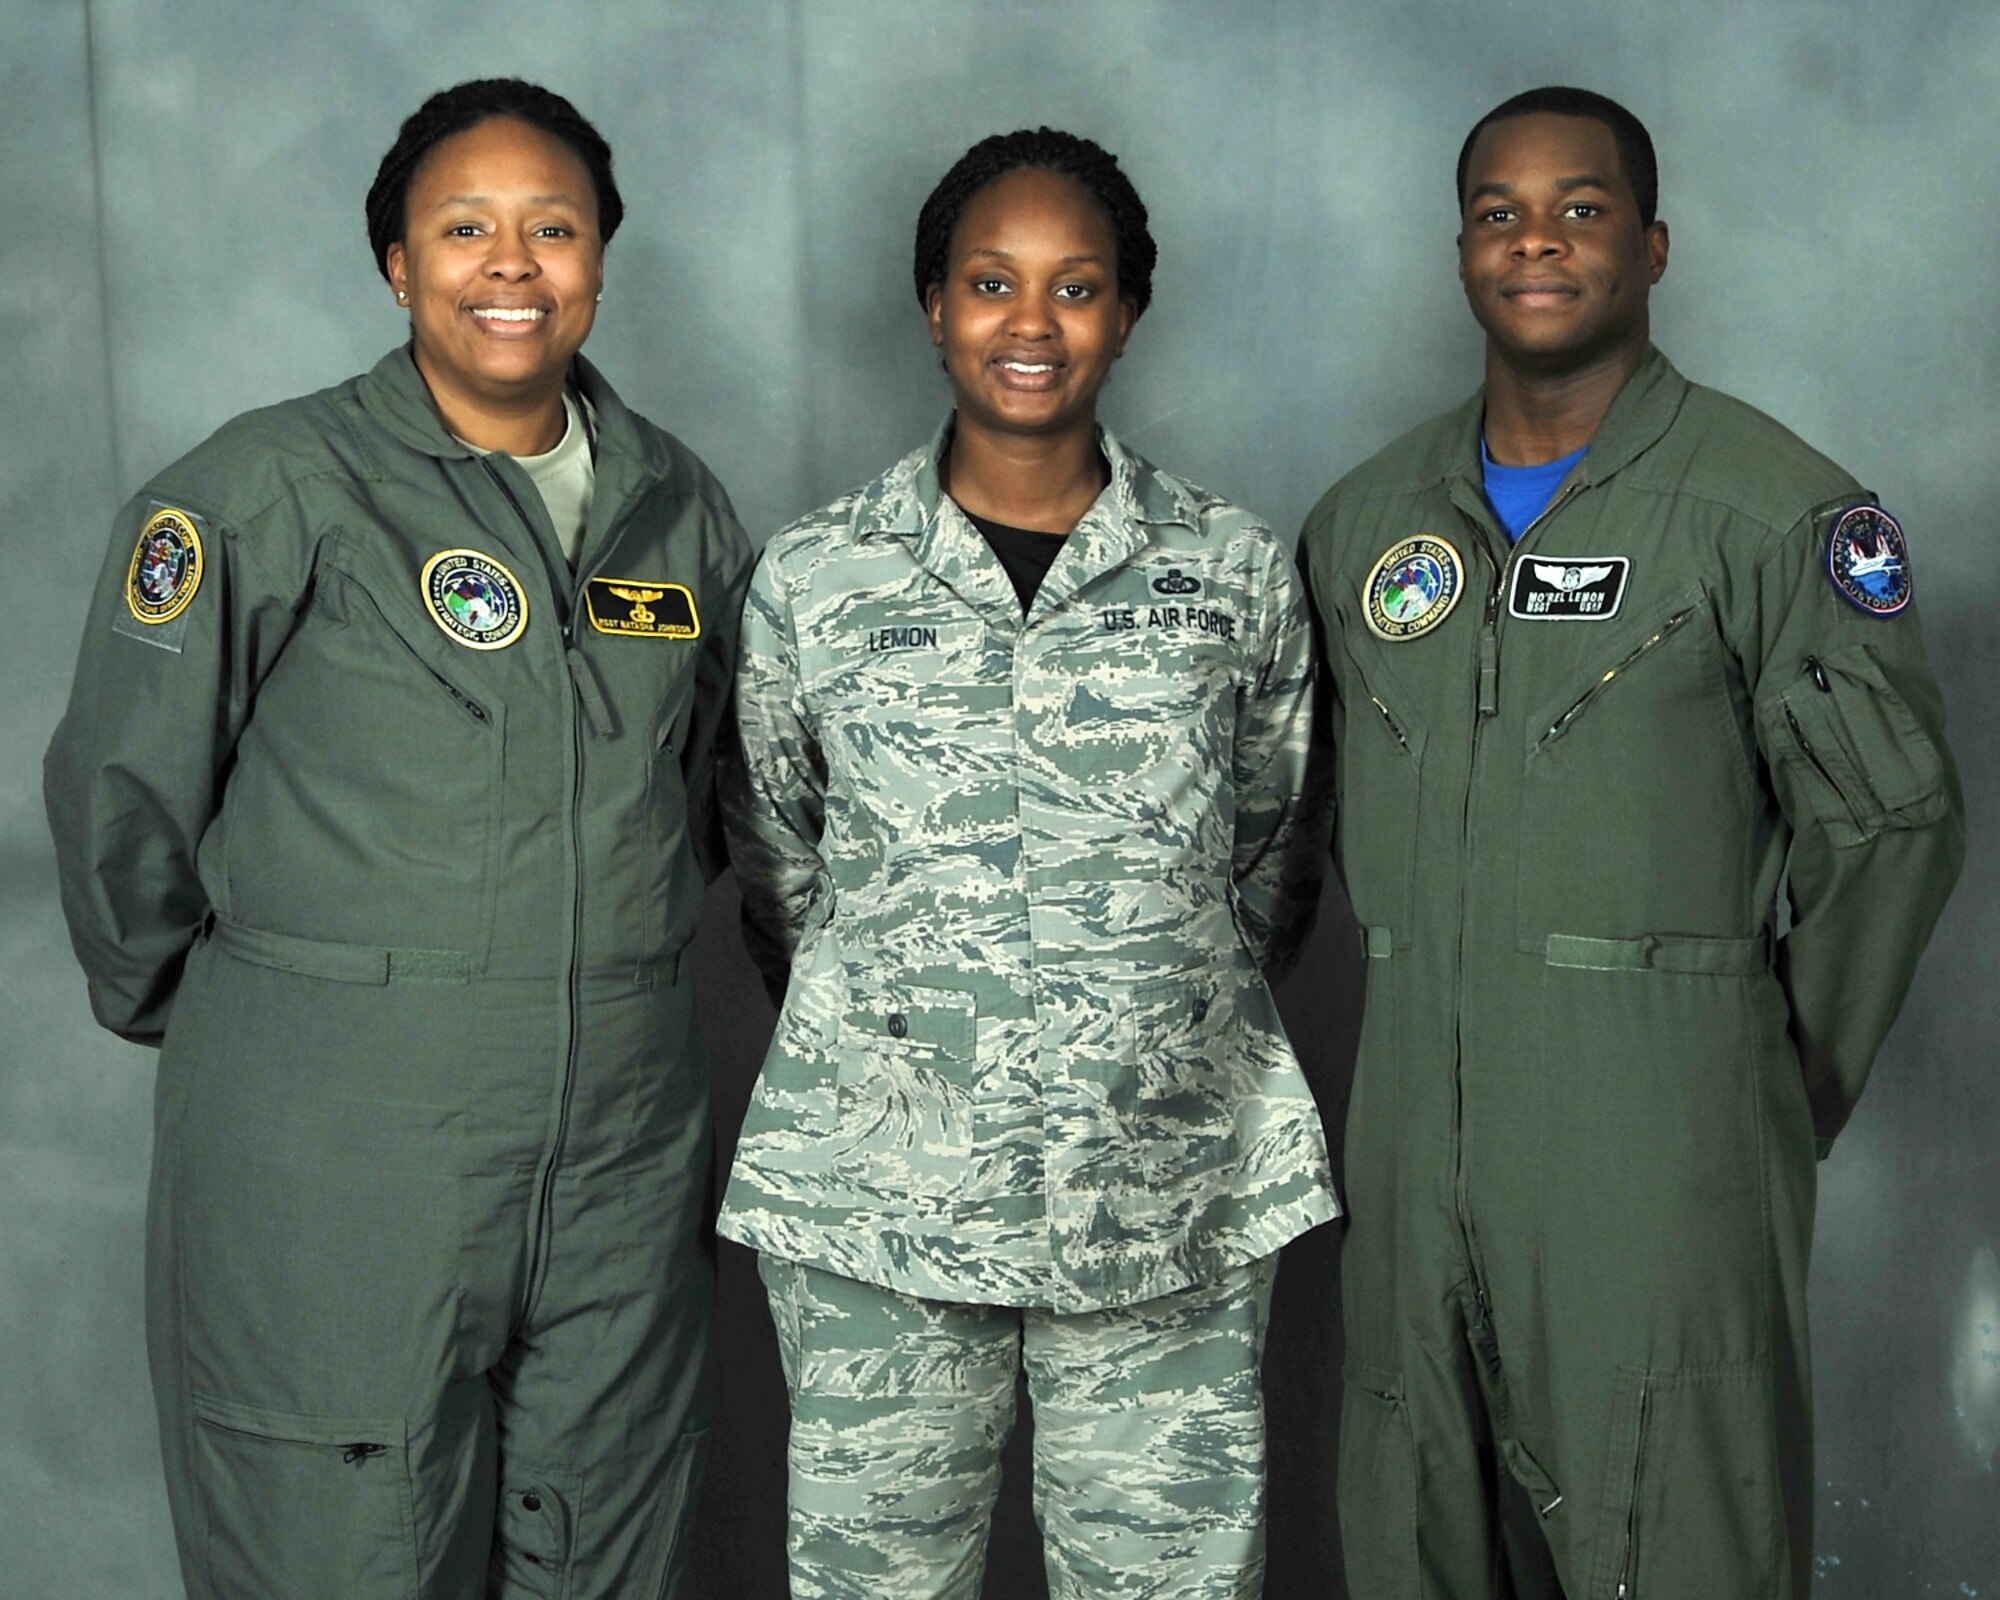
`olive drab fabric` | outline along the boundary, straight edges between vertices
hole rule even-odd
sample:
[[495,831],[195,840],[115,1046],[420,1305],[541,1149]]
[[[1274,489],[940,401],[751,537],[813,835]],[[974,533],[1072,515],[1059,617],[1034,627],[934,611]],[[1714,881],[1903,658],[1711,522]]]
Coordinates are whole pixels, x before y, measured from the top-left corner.
[[[1364,935],[1369,991],[1346,1140],[1346,1378],[1339,1493],[1350,1583],[1364,1597],[1495,1595],[1495,1549],[1523,1535],[1492,1523],[1493,1462],[1513,1475],[1569,1595],[1639,1600],[1803,1594],[1810,1575],[1810,1383],[1804,1301],[1818,1155],[1846,1121],[1963,858],[1960,799],[1914,607],[1874,616],[1852,601],[1828,569],[1834,523],[1870,496],[1761,413],[1685,380],[1651,350],[1549,507],[1512,550],[1480,494],[1480,397],[1395,443],[1337,485],[1309,517],[1300,545],[1322,633],[1338,768],[1337,859]],[[1419,536],[1446,549],[1418,560],[1395,551]]]
[[182,1567],[192,1596],[663,1595],[674,1591],[703,1446],[712,1249],[703,1239],[711,1139],[706,1076],[680,957],[721,854],[712,791],[750,550],[720,488],[687,450],[636,415],[580,360],[573,377],[597,424],[596,498],[574,576],[530,480],[510,457],[480,458],[445,433],[407,349],[340,387],[239,418],[151,482],[120,516],[45,779],[66,911],[99,1020],[130,1039],[161,1043],[148,1257],[148,1335]]
[[1312,672],[1309,622],[1290,561],[1262,524],[1102,439],[1111,482],[1069,537],[1025,616],[1001,565],[937,482],[944,433],[863,489],[800,521],[766,546],[746,605],[738,690],[747,800],[729,811],[749,937],[784,1005],[735,1159],[720,1230],[768,1254],[920,1297],[1080,1311],[1150,1299],[1265,1255],[1337,1211],[1317,1114],[1265,983],[1290,964],[1311,917],[1323,840],[1307,790]]

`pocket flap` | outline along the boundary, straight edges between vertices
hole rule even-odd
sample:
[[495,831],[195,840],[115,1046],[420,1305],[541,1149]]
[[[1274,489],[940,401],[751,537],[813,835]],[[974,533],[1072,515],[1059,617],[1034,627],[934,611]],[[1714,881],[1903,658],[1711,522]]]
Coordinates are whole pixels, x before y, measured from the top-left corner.
[[841,1022],[842,1040],[875,1049],[920,1049],[969,1060],[975,1051],[977,998],[969,992],[899,984],[850,987],[848,1005]]

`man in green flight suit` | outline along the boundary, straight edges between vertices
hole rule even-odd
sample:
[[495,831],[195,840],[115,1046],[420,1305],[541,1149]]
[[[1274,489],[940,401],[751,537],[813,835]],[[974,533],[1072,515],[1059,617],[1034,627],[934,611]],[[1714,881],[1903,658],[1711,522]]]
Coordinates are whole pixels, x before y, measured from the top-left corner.
[[1903,531],[1852,479],[1766,416],[1685,380],[1648,341],[1647,298],[1668,263],[1651,141],[1626,109],[1587,91],[1547,88],[1505,102],[1476,125],[1460,157],[1459,277],[1487,340],[1483,391],[1354,470],[1311,513],[1300,541],[1324,645],[1341,806],[1336,852],[1369,956],[1369,991],[1347,1137],[1346,1363],[1339,1493],[1350,1586],[1358,1600],[1543,1592],[1631,1600],[1804,1595],[1811,1571],[1810,1383],[1805,1296],[1816,1165],[1847,1118],[1963,859],[1962,806],[1915,614]]

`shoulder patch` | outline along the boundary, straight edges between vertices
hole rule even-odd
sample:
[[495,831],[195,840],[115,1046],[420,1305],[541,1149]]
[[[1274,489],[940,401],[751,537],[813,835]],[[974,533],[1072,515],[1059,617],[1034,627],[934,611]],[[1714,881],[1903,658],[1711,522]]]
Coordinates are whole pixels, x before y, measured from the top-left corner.
[[142,526],[129,567],[125,595],[127,607],[133,619],[150,627],[165,624],[180,616],[198,592],[205,570],[205,557],[198,518],[180,508],[159,505]]
[[1370,630],[1383,640],[1400,641],[1417,637],[1439,626],[1452,611],[1463,587],[1463,567],[1458,553],[1449,542],[1425,532],[1392,545],[1373,565],[1364,586],[1365,620]]
[[1906,541],[1898,521],[1876,505],[1856,504],[1836,517],[1829,532],[1826,557],[1829,576],[1840,594],[1858,608],[1875,616],[1890,616],[1905,608],[1914,592]]
[[423,566],[418,584],[434,621],[451,639],[470,648],[490,651],[510,645],[524,633],[528,618],[528,598],[518,580],[504,565],[481,552],[461,547],[435,553]]
[[691,639],[700,636],[700,622],[693,592],[685,585],[666,581],[594,577],[589,580],[585,597],[590,623],[599,632],[616,635]]

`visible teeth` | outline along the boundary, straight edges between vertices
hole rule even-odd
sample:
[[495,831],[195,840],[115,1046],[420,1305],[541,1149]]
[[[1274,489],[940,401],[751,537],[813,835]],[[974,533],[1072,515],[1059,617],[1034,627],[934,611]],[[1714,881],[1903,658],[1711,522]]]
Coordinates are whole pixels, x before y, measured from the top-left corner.
[[473,308],[472,314],[479,319],[515,322],[530,322],[540,320],[546,313],[540,308],[482,308]]
[[1028,374],[1041,374],[1054,371],[1054,366],[1050,363],[1029,364],[1017,361],[1005,361],[1001,363],[1006,369]]

